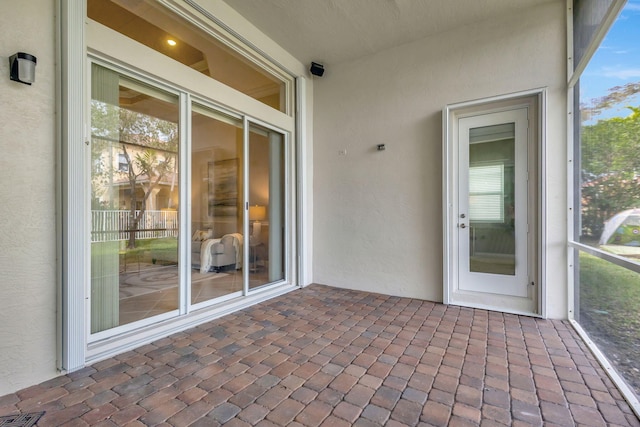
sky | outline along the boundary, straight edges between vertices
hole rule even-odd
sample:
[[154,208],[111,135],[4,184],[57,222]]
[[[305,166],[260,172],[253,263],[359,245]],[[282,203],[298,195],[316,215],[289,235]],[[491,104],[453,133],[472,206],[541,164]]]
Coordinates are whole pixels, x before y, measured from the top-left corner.
[[[625,6],[583,73],[580,80],[581,103],[590,103],[591,99],[601,97],[607,94],[610,88],[633,82],[640,82],[640,0],[628,0]],[[631,113],[621,105],[603,114],[598,118],[623,117]],[[624,105],[640,106],[640,93]]]

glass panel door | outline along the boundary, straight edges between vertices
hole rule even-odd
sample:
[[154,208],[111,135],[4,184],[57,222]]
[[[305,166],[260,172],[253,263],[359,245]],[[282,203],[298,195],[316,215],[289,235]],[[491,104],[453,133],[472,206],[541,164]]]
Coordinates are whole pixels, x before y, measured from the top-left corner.
[[248,195],[250,236],[249,241],[249,288],[253,289],[285,279],[285,205],[286,201],[285,186],[285,136],[281,133],[251,123],[249,129],[248,150],[249,154]]
[[[459,118],[458,209],[457,245],[458,249],[458,290],[473,292],[480,298],[495,299],[496,295],[528,298],[530,292],[529,271],[529,248],[532,242],[529,231],[530,211],[528,188],[528,145],[527,108],[522,108],[502,112]],[[481,298],[479,294],[492,294]]]
[[191,163],[191,198],[192,202],[191,217],[191,303],[195,304],[243,291],[243,242],[242,227],[243,223],[242,178],[241,168],[243,155],[243,121],[193,103],[191,124],[192,128]]
[[91,331],[95,333],[176,310],[179,302],[178,235],[179,165],[178,96],[147,85],[93,63],[91,81]]

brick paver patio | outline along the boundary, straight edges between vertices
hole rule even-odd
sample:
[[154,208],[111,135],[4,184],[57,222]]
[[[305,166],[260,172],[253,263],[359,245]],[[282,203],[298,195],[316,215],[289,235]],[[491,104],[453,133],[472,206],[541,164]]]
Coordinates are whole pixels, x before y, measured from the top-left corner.
[[0,415],[46,411],[38,426],[219,426],[350,426],[541,425],[640,426],[633,412],[568,323],[442,305],[424,301],[313,285],[142,347],[78,371],[0,398]]

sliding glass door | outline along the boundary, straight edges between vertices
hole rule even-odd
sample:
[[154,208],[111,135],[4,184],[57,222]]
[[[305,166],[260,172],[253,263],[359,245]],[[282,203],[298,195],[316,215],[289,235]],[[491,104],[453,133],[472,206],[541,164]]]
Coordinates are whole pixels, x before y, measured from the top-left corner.
[[286,160],[285,151],[285,137],[282,133],[252,123],[249,127],[248,146],[248,196],[250,231],[249,248],[249,288],[254,289],[267,284],[285,280],[285,208],[286,204],[285,183],[286,179],[285,168]]
[[[194,101],[190,93],[161,86],[143,78],[137,79],[104,64],[92,63],[91,130],[91,294],[90,298],[91,342],[204,309],[270,285],[285,283],[289,263],[287,259],[288,210],[291,202],[287,195],[289,149],[285,133],[265,124],[258,124],[203,101]],[[187,174],[178,174],[181,166]]]
[[[68,24],[63,32],[72,52],[61,61],[71,74],[64,79],[72,89],[64,90],[63,161],[68,163],[60,183],[69,197],[64,203],[65,217],[73,218],[63,226],[65,308],[60,325],[68,341],[61,349],[63,366],[73,368],[137,346],[294,288],[297,268],[295,249],[296,204],[294,135],[296,131],[295,76],[232,33],[211,14],[217,7],[205,8],[183,1],[73,1],[61,4]],[[303,88],[299,99],[306,101]]]
[[177,310],[179,275],[178,243],[179,157],[178,95],[167,92],[130,78],[94,63],[92,67],[91,133],[91,332],[95,333]]
[[190,252],[191,260],[191,303],[196,304],[243,291],[243,223],[244,217],[241,167],[243,156],[243,123],[241,119],[223,114],[213,109],[192,103],[191,124],[191,228],[192,235]]

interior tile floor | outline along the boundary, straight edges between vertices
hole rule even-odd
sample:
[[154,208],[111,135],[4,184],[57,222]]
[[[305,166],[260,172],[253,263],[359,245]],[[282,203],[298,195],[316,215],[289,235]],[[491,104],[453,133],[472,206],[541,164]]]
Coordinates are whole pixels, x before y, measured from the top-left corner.
[[497,426],[502,425],[525,426],[640,426],[640,422],[568,323],[443,305],[425,301],[312,285],[84,368],[0,398],[0,415],[46,411],[38,426],[297,426]]
[[[119,301],[119,325],[127,324],[178,309],[179,294],[178,265],[161,266],[139,263],[137,269],[131,269],[121,272],[119,278],[121,293]],[[191,291],[192,305],[216,299],[237,292],[241,292],[243,287],[243,271],[229,268],[220,273],[210,273],[200,274],[196,268],[191,270],[192,280]],[[249,272],[249,289],[260,287],[269,281],[266,269],[262,268]],[[163,280],[167,282],[164,286],[158,284]],[[134,282],[134,286],[128,285]]]

